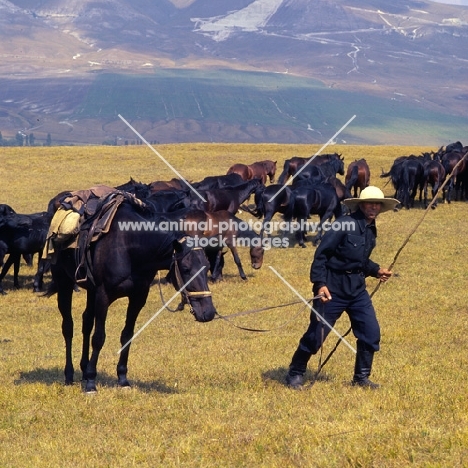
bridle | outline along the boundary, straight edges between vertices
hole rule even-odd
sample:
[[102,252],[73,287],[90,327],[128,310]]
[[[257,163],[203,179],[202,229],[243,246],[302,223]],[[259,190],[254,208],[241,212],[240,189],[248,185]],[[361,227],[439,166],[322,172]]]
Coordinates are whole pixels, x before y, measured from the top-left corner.
[[[174,250],[169,271],[173,271],[173,283],[175,288],[180,291],[183,298],[183,302],[188,304],[190,308],[190,313],[194,314],[193,308],[190,299],[200,299],[206,297],[213,296],[210,290],[199,291],[187,291],[184,287],[184,281],[180,271],[179,262],[187,256],[197,250],[203,250],[202,247],[194,247],[189,250],[182,253],[179,253]],[[161,299],[167,310],[174,312],[177,310],[170,309],[166,304],[162,295],[161,286],[159,286]],[[183,237],[179,242],[182,243],[186,241],[187,237]]]

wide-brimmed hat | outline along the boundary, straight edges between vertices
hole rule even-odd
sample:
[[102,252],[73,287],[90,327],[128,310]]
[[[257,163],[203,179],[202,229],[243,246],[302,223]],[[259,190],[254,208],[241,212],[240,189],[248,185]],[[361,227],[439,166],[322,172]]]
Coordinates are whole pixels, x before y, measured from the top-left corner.
[[383,192],[377,187],[373,186],[369,186],[361,191],[359,198],[351,198],[343,200],[343,202],[352,212],[358,208],[359,203],[367,202],[371,203],[374,202],[382,204],[381,212],[392,210],[401,202],[393,198],[385,198]]

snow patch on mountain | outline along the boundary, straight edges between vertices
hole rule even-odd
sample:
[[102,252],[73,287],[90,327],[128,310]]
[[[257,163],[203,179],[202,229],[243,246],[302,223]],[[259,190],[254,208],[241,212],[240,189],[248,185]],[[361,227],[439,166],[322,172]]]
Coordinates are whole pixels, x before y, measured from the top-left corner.
[[282,4],[284,0],[257,0],[241,10],[230,12],[227,15],[208,18],[191,18],[191,21],[195,23],[194,31],[210,37],[216,42],[220,42],[229,38],[229,36],[237,31],[250,32],[254,32],[264,27]]

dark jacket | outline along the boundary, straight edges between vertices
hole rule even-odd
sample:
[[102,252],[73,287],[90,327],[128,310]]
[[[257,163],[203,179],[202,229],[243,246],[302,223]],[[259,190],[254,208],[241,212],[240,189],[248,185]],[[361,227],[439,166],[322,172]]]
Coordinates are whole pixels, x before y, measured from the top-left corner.
[[326,285],[332,295],[336,294],[343,297],[354,297],[365,289],[365,276],[377,277],[380,266],[369,258],[376,243],[377,235],[375,221],[367,225],[363,212],[359,209],[350,215],[338,218],[332,225],[337,226],[339,222],[345,228],[338,230],[331,229],[325,233],[317,249],[311,266],[310,277],[311,281],[314,285],[314,294],[316,294],[319,288]]

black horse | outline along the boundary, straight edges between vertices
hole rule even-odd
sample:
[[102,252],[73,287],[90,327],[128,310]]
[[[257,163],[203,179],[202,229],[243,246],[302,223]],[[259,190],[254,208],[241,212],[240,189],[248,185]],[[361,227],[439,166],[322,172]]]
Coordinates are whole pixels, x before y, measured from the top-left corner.
[[6,294],[2,286],[2,282],[12,265],[14,269],[14,287],[19,289],[19,274],[21,257],[27,255],[31,256],[37,253],[39,257],[38,262],[38,267],[34,278],[33,289],[36,293],[42,290],[44,272],[47,268],[46,262],[42,261],[42,253],[45,243],[52,215],[47,212],[29,214],[21,214],[15,213],[0,217],[0,240],[6,245],[9,255],[0,273],[0,294]]
[[342,207],[337,195],[335,187],[328,183],[313,184],[306,181],[299,181],[292,186],[292,194],[290,202],[283,219],[288,223],[292,223],[295,220],[298,224],[294,229],[296,232],[296,239],[301,247],[305,249],[306,231],[307,221],[311,215],[318,215],[320,219],[319,223],[316,227],[318,232],[312,242],[314,246],[319,243],[326,229],[325,222],[330,221],[334,215],[337,218],[342,215]]
[[132,177],[128,182],[115,187],[116,189],[128,192],[133,194],[140,199],[144,199],[151,195],[151,191],[149,185],[144,183],[135,181]]
[[162,190],[156,191],[143,201],[147,204],[151,204],[155,212],[170,212],[180,210],[189,206],[191,202],[190,193],[189,189],[182,190],[180,189],[173,189],[171,190]]
[[271,233],[271,222],[273,217],[276,213],[285,214],[289,206],[291,199],[291,188],[289,187],[278,184],[274,184],[267,187],[262,186],[257,189],[254,196],[255,210],[249,212],[259,218],[263,218],[262,227],[260,231],[260,237],[263,237],[266,230],[267,235]]
[[228,211],[233,214],[236,214],[240,207],[260,185],[263,185],[261,179],[253,179],[234,188],[221,189],[203,190],[198,193],[207,201],[202,200],[195,194],[191,192],[191,205],[193,209],[209,212],[224,210]]
[[344,161],[344,158],[342,158],[341,154],[335,153],[321,155],[308,157],[309,158],[295,156],[290,159],[287,159],[284,164],[282,173],[278,179],[278,184],[284,184],[290,177],[294,176],[299,169],[306,164],[311,165],[320,165],[327,162],[334,160],[340,160]]
[[[430,185],[432,189],[431,193],[433,199],[435,197],[446,176],[444,167],[439,161],[429,160],[424,162],[423,190],[424,196],[424,207],[427,208],[429,204],[427,196],[428,192],[428,186]],[[437,201],[436,199],[430,208],[435,209],[437,205]],[[421,192],[420,194],[420,203],[421,201]]]
[[245,183],[245,181],[240,175],[235,173],[225,175],[207,176],[202,181],[192,183],[191,186],[197,190],[210,190],[215,189],[234,188]]
[[[125,324],[120,337],[122,348],[117,367],[118,385],[122,387],[130,386],[127,376],[127,365],[130,347],[137,318],[147,299],[151,284],[158,270],[171,270],[173,282],[186,298],[197,321],[204,322],[212,321],[216,313],[207,282],[208,262],[202,249],[193,248],[184,232],[159,229],[154,229],[163,221],[168,223],[179,218],[177,212],[160,214],[125,201],[117,209],[108,233],[89,245],[85,253],[87,260],[91,266],[90,272],[79,284],[87,290],[87,304],[82,317],[83,347],[80,365],[85,383],[85,392],[96,392],[97,361],[105,340],[105,323],[109,306],[118,298],[125,297],[129,298]],[[62,330],[66,347],[65,384],[72,384],[74,377],[72,358],[73,323],[72,314],[72,298],[78,259],[76,249],[69,248],[58,251],[56,260],[51,267],[53,281],[49,287],[48,296],[57,293],[58,308],[62,316]],[[92,353],[89,358],[90,339],[93,328]],[[130,223],[139,223],[140,229],[132,229]],[[142,224],[149,223],[147,229],[141,228]]]
[[325,182],[331,177],[336,177],[336,174],[344,175],[344,160],[339,158],[335,159],[331,159],[319,165],[310,164],[298,170],[295,175],[295,180],[299,180],[310,179],[315,182],[319,182],[321,181]]

